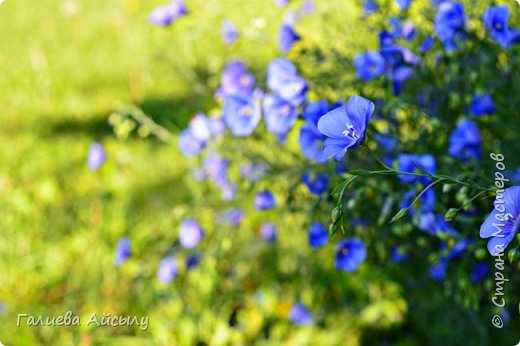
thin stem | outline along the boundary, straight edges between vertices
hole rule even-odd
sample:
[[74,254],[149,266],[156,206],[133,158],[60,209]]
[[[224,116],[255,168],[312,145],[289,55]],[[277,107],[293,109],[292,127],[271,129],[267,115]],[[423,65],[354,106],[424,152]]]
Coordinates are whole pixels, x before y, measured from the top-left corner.
[[433,182],[423,189],[419,194],[413,201],[409,207],[410,208],[412,208],[419,199],[431,188],[437,184],[443,181],[445,181],[445,179],[440,179]]

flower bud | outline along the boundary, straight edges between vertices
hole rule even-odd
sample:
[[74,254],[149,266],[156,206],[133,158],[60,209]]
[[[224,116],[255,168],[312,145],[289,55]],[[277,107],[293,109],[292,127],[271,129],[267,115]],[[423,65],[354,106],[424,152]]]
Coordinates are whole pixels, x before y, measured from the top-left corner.
[[342,215],[342,211],[340,207],[336,206],[332,211],[331,215],[331,219],[333,224],[337,224],[337,223],[340,219]]
[[520,249],[518,248],[517,248],[510,250],[508,253],[508,258],[511,264],[513,264],[519,260],[520,258]]

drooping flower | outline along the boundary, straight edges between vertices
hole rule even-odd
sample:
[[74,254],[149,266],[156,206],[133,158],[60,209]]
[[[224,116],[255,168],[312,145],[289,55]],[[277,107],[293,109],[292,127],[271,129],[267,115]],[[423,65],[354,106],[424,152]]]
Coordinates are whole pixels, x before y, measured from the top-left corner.
[[115,253],[114,263],[116,267],[118,267],[122,265],[131,255],[131,244],[129,239],[125,237],[118,242],[116,246]]
[[357,77],[361,79],[366,81],[374,79],[378,77],[384,73],[385,69],[385,61],[383,57],[379,52],[371,51],[367,51],[356,56],[353,61],[357,73]]
[[307,173],[302,177],[302,182],[307,186],[310,192],[316,195],[320,195],[326,191],[329,185],[329,179],[327,175],[320,173],[315,174]]
[[409,259],[409,254],[406,250],[404,246],[392,246],[390,249],[391,257],[392,261],[396,263],[401,263]]
[[483,281],[488,277],[490,273],[490,269],[488,264],[484,262],[478,262],[473,268],[470,275],[470,280],[471,278],[472,283],[479,283]]
[[106,155],[105,151],[103,147],[100,143],[96,142],[92,143],[89,149],[87,157],[87,165],[90,170],[95,171],[99,169],[105,161],[106,159]]
[[310,226],[308,233],[308,237],[309,245],[313,248],[319,248],[327,244],[328,242],[328,238],[329,238],[327,230],[322,224],[315,222]]
[[183,0],[175,0],[169,4],[160,6],[156,8],[150,13],[149,18],[149,22],[154,25],[163,26],[167,26],[177,19],[187,14],[187,10]]
[[225,20],[222,24],[221,36],[225,44],[230,45],[236,41],[239,37],[240,35],[238,30],[234,24],[234,23],[229,20]]
[[247,136],[251,134],[257,126],[261,118],[261,111],[258,103],[255,99],[236,96],[229,96],[225,98],[224,106],[222,112],[224,121],[234,136]]
[[[401,154],[398,158],[399,170],[403,172],[412,173],[423,173],[425,171],[431,174],[436,174],[436,161],[433,156],[428,154],[422,155]],[[419,177],[408,175],[398,175],[398,177],[403,183],[409,184],[418,181],[426,184],[432,180],[426,177]]]
[[272,244],[276,242],[276,238],[277,228],[275,224],[273,223],[264,223],[260,228],[260,234],[263,239]]
[[318,130],[328,138],[324,141],[323,154],[325,159],[333,157],[337,160],[341,159],[346,153],[349,148],[355,147],[361,144],[365,137],[368,123],[374,111],[375,107],[374,103],[366,99],[359,96],[352,96],[348,101],[346,105],[335,109],[329,112],[320,118],[318,122]]
[[436,281],[444,281],[446,278],[447,271],[448,261],[447,259],[441,259],[440,261],[431,266],[429,271],[430,275],[431,278]]
[[401,10],[407,10],[411,4],[412,0],[395,0],[396,3]]
[[297,119],[298,115],[297,110],[282,98],[268,94],[264,99],[263,107],[264,117],[267,129],[272,133],[281,136],[287,134],[293,126]]
[[170,282],[174,279],[176,275],[178,270],[178,266],[176,258],[172,256],[168,256],[164,258],[163,258],[160,263],[157,275],[159,280],[163,283],[166,284]]
[[520,186],[516,186],[505,189],[502,193],[499,189],[494,205],[494,208],[481,227],[479,235],[483,238],[489,238],[487,248],[491,255],[495,256],[498,254],[503,253],[520,229]]
[[255,79],[253,75],[249,73],[243,62],[237,60],[233,60],[226,65],[226,67],[222,73],[220,86],[216,93],[217,96],[223,98],[235,95],[241,96],[245,98],[250,97],[253,93]]
[[201,258],[201,254],[199,253],[194,253],[190,255],[189,255],[187,259],[186,260],[186,268],[189,269],[195,268],[200,262]]
[[289,320],[294,324],[299,326],[303,326],[312,324],[314,322],[313,317],[306,307],[300,303],[299,303],[295,305],[294,305],[290,311],[289,316]]
[[361,240],[356,238],[351,239],[342,241],[343,242],[338,243],[336,250],[336,261],[335,265],[337,270],[343,270],[348,272],[352,272],[356,271],[360,264],[365,261],[367,256],[367,252],[366,248],[364,244]]
[[466,18],[463,5],[460,3],[447,1],[440,4],[439,8],[434,21],[434,30],[436,34],[443,43],[447,51],[454,51],[457,47],[457,40],[461,40],[464,39],[464,33],[466,26]]
[[256,195],[254,203],[255,209],[260,210],[266,210],[273,209],[276,205],[276,200],[274,195],[269,191],[262,191],[264,192],[260,192]]
[[476,116],[491,115],[496,112],[496,108],[492,98],[488,92],[483,94],[475,94],[470,105],[468,109],[468,113]]
[[279,33],[278,42],[280,50],[284,53],[288,52],[296,42],[300,40],[301,38],[294,30],[291,26],[287,24],[283,24],[280,29]]
[[474,160],[479,160],[481,155],[481,145],[482,141],[479,130],[476,124],[469,120],[463,119],[458,124],[450,139],[449,154],[463,161]]
[[195,248],[193,247],[197,246],[204,236],[204,233],[199,225],[195,220],[191,219],[187,219],[181,222],[179,237],[179,241],[182,247],[188,249]]

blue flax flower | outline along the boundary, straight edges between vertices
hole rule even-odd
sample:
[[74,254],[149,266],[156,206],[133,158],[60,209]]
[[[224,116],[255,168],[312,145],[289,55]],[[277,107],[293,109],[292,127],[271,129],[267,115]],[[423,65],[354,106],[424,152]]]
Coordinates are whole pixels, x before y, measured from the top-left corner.
[[434,30],[436,34],[443,43],[447,51],[453,51],[457,49],[457,40],[461,40],[465,38],[466,18],[463,5],[460,3],[447,1],[440,4],[440,5],[434,21]]
[[407,10],[411,4],[412,0],[395,0],[396,3],[401,10]]
[[289,313],[289,319],[292,323],[296,325],[301,326],[309,325],[313,323],[313,317],[306,307],[300,303],[298,303],[293,306]]
[[433,46],[435,42],[435,38],[432,36],[428,36],[421,44],[419,48],[419,52],[422,54],[423,54],[430,50]]
[[154,25],[163,26],[167,26],[177,19],[187,14],[187,10],[183,0],[175,0],[169,4],[160,6],[156,8],[150,13],[149,18],[149,22]]
[[490,268],[488,264],[484,262],[478,262],[474,267],[471,272],[470,277],[472,283],[479,283],[483,281],[489,276],[490,272]]
[[359,96],[352,96],[348,101],[346,105],[335,109],[329,112],[319,119],[318,124],[318,128],[321,133],[327,137],[323,146],[323,154],[325,159],[333,157],[339,161],[346,153],[348,149],[358,146],[362,143],[365,137],[368,123],[374,111],[375,107],[374,103],[366,99]]
[[125,237],[118,242],[116,246],[114,262],[116,267],[118,267],[122,265],[131,255],[131,244],[129,239]]
[[224,106],[222,112],[224,121],[234,136],[247,136],[251,134],[257,126],[261,118],[261,111],[258,103],[259,102],[252,98],[245,98],[241,96],[229,96],[225,98]]
[[225,211],[219,215],[218,219],[217,219],[219,224],[229,223],[234,226],[236,227],[240,226],[241,223],[244,217],[244,213],[242,209],[237,208],[233,208]]
[[487,29],[490,33],[492,39],[500,44],[503,48],[507,48],[513,43],[517,43],[520,39],[520,33],[516,29],[512,29],[508,27],[508,22],[510,14],[508,6],[503,5],[489,7],[486,11],[483,16],[483,21]]
[[378,77],[384,73],[385,69],[385,61],[383,57],[379,52],[371,51],[367,51],[356,56],[353,61],[356,69],[357,77],[361,79],[366,81],[374,79]]
[[263,108],[264,118],[268,131],[279,136],[284,136],[292,128],[298,117],[298,111],[282,98],[268,94],[264,99]]
[[391,258],[394,263],[401,263],[409,259],[409,254],[407,251],[404,246],[393,246],[390,248]]
[[179,241],[182,247],[188,249],[195,248],[193,247],[197,246],[204,236],[204,233],[199,225],[195,220],[191,219],[187,219],[182,221],[180,229],[179,237]]
[[87,165],[90,170],[95,171],[99,169],[105,161],[106,159],[106,155],[105,151],[103,147],[100,143],[95,142],[90,146],[87,157]]
[[201,254],[199,253],[194,253],[190,255],[189,255],[187,259],[186,260],[186,268],[189,269],[195,268],[200,262],[201,258]]
[[505,189],[504,191],[498,190],[496,199],[494,203],[494,209],[482,225],[480,231],[481,238],[489,238],[487,248],[491,255],[495,256],[498,254],[503,253],[520,229],[520,186],[516,186]]
[[353,272],[356,271],[360,264],[365,261],[367,255],[367,251],[365,245],[360,239],[354,238],[353,239],[345,240],[337,244],[335,266],[337,270],[341,270],[349,272]]
[[379,6],[375,0],[364,0],[363,3],[363,13],[365,16],[369,16],[375,12],[379,9]]
[[491,115],[496,112],[496,108],[491,96],[488,92],[483,94],[475,94],[470,105],[468,109],[468,113],[476,116]]
[[276,205],[276,200],[273,194],[269,191],[258,192],[255,198],[254,205],[255,209],[260,210],[266,210],[273,209]]
[[446,277],[447,272],[448,260],[444,258],[438,262],[431,266],[429,271],[430,275],[431,278],[436,281],[444,281]]
[[285,53],[289,51],[295,43],[301,39],[300,37],[294,30],[291,26],[287,24],[283,24],[280,29],[279,33],[278,42],[280,50]]
[[327,230],[322,224],[315,222],[309,227],[308,237],[309,245],[314,248],[319,248],[327,244],[328,242],[328,238],[329,238]]
[[458,124],[450,138],[449,154],[463,161],[474,160],[479,160],[481,156],[481,147],[482,141],[479,130],[476,124],[469,120],[463,119]]
[[323,143],[327,137],[325,136],[318,130],[317,125],[320,118],[330,110],[327,101],[322,101],[312,102],[307,105],[303,112],[303,116],[305,120],[305,124],[301,127],[299,140],[300,146],[304,156],[309,160],[320,163],[324,161],[322,151]]
[[326,191],[329,185],[329,179],[327,175],[320,173],[314,174],[310,173],[306,173],[302,178],[302,182],[307,186],[310,192],[316,195],[320,195]]
[[178,266],[176,258],[172,256],[168,256],[164,258],[163,258],[160,263],[157,275],[159,280],[163,283],[166,284],[170,282],[174,279],[176,275],[178,270]]
[[237,60],[233,60],[227,64],[221,76],[221,84],[216,93],[217,97],[224,98],[227,96],[237,95],[245,97],[252,96],[255,80],[253,75],[249,73],[243,62]]
[[277,228],[275,224],[273,223],[264,223],[260,228],[260,234],[263,239],[272,244],[276,242],[276,238]]
[[221,36],[225,44],[230,45],[236,41],[239,37],[240,35],[234,23],[229,20],[225,20],[222,24]]

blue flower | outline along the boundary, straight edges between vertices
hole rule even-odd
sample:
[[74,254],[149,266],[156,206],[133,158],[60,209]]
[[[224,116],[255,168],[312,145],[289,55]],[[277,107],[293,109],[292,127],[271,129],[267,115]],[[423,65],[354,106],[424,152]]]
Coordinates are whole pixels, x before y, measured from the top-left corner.
[[475,94],[470,105],[468,109],[468,113],[476,116],[491,115],[496,112],[496,108],[491,96],[488,92],[483,94]]
[[308,84],[303,78],[299,76],[295,76],[285,82],[281,88],[277,90],[278,96],[290,103],[292,106],[297,107],[303,104],[306,100],[308,88]]
[[279,6],[280,7],[282,7],[288,4],[290,0],[274,0],[275,4]]
[[186,260],[186,268],[189,269],[195,268],[200,262],[201,258],[201,254],[199,253],[193,253],[195,254],[191,254]]
[[150,13],[149,18],[149,23],[160,26],[167,26],[171,24],[175,20],[187,14],[187,10],[183,0],[175,0],[171,3],[166,5],[162,5],[156,8]]
[[89,149],[87,157],[87,165],[90,170],[95,171],[99,169],[105,161],[106,159],[106,155],[105,151],[103,147],[100,143],[96,142],[92,143]]
[[378,77],[384,73],[385,69],[385,61],[383,57],[379,52],[371,51],[367,51],[356,56],[353,61],[356,69],[357,77],[361,79],[366,81],[374,79]]
[[246,98],[252,96],[255,80],[253,75],[249,73],[245,65],[240,61],[235,60],[228,63],[221,76],[221,84],[215,95],[224,99],[227,96],[238,95]]
[[279,136],[284,136],[293,126],[297,119],[298,115],[297,111],[285,100],[279,97],[268,94],[264,99],[263,108],[264,118],[268,131]]
[[506,189],[502,192],[498,189],[496,199],[494,203],[494,209],[482,225],[480,231],[481,238],[490,238],[487,245],[488,250],[492,256],[503,253],[520,229],[520,186],[515,186]]
[[162,259],[159,265],[158,273],[157,274],[158,278],[162,283],[166,284],[170,282],[174,279],[176,275],[178,270],[178,266],[176,258],[172,256],[169,256]]
[[490,273],[490,269],[488,264],[484,262],[478,262],[471,271],[470,278],[473,283],[479,283],[483,281],[488,277]]
[[435,214],[431,212],[427,212],[418,216],[418,221],[415,222],[418,228],[423,231],[429,234],[434,236],[441,235],[458,236],[458,232],[452,228],[451,224],[447,221],[445,219],[444,215],[440,214]]
[[329,112],[320,118],[318,122],[318,128],[321,133],[329,138],[324,141],[323,154],[325,159],[333,157],[337,160],[341,159],[346,153],[349,148],[355,147],[361,144],[365,137],[368,123],[374,111],[375,107],[374,103],[366,99],[359,96],[353,96],[348,100],[347,105],[335,109]]
[[410,41],[414,40],[415,37],[417,32],[415,27],[413,23],[409,21],[408,21],[403,25],[400,36],[405,39],[409,41]]
[[420,59],[412,53],[409,49],[396,45],[389,45],[381,48],[380,52],[385,61],[386,71],[387,78],[392,82],[394,95],[400,95],[404,82],[414,74],[414,69],[409,65],[414,65],[419,63]]
[[508,22],[510,14],[508,6],[502,5],[489,7],[486,11],[483,16],[483,21],[487,29],[490,33],[492,39],[500,44],[503,48],[507,48],[513,43],[517,42],[520,38],[520,34],[517,30],[508,28]]
[[412,0],[395,0],[396,3],[401,10],[407,10],[411,4]]
[[301,12],[304,14],[309,15],[315,12],[316,7],[315,3],[311,0],[306,0],[308,1],[304,1],[301,6]]
[[260,210],[266,210],[273,209],[276,205],[276,200],[273,194],[269,191],[264,191],[257,194],[255,198],[254,205],[255,209]]
[[194,135],[190,128],[182,130],[179,137],[179,147],[183,155],[187,157],[195,156],[199,154],[205,148],[206,142],[199,139]]
[[182,221],[180,229],[179,237],[179,241],[182,247],[188,249],[195,248],[193,247],[197,246],[204,236],[204,233],[199,225],[195,220],[191,219],[187,219]]
[[304,156],[309,160],[320,163],[324,161],[322,150],[323,146],[323,143],[327,137],[322,134],[318,129],[317,126],[319,119],[329,111],[329,109],[327,101],[319,101],[315,102],[309,103],[303,112],[303,116],[306,121],[304,125],[301,127],[299,140],[300,146]]
[[456,2],[447,1],[440,4],[439,9],[435,17],[434,24],[434,30],[436,34],[443,43],[447,51],[454,51],[457,47],[457,42],[455,41],[464,39],[464,33],[466,25],[466,19],[463,5]]
[[240,226],[241,223],[244,217],[244,213],[242,209],[237,208],[233,208],[227,210],[219,215],[218,219],[218,223],[221,224],[228,222],[232,225],[236,227]]
[[223,183],[227,181],[227,177],[228,161],[220,156],[218,153],[211,151],[213,152],[209,152],[203,163],[203,171],[206,178],[208,178],[216,184],[218,185]]
[[191,132],[194,137],[202,142],[205,142],[209,140],[212,134],[209,118],[205,116],[205,115],[201,113],[197,113],[190,121],[189,128]]
[[292,323],[296,325],[301,326],[309,325],[313,323],[313,317],[311,314],[304,305],[303,305],[299,303],[295,305],[294,305],[290,311],[289,315],[289,319]]
[[352,272],[356,271],[360,264],[365,261],[367,255],[367,251],[365,245],[360,239],[354,238],[353,239],[345,240],[339,243],[338,244],[336,250],[336,261],[335,265],[337,270],[343,270],[348,272]]
[[482,141],[479,130],[476,124],[469,120],[463,119],[458,124],[450,138],[449,154],[463,161],[474,160],[479,160],[481,155],[481,145]]
[[292,62],[285,58],[281,57],[272,60],[268,65],[267,76],[267,84],[269,89],[277,93],[284,87],[287,82],[297,76],[297,71],[296,67]]
[[442,259],[437,263],[435,264],[430,267],[430,277],[436,281],[444,281],[446,277],[447,271],[448,260],[446,259]]
[[435,38],[432,36],[428,36],[421,44],[419,48],[419,52],[422,54],[423,54],[430,50],[433,46],[435,42]]
[[363,12],[365,16],[368,16],[372,14],[378,10],[379,6],[375,0],[364,0],[363,3]]
[[277,228],[275,224],[271,223],[264,223],[260,228],[260,234],[263,239],[272,244],[276,242],[276,238]]
[[227,126],[231,131],[234,136],[247,136],[251,134],[257,126],[261,118],[261,112],[260,107],[257,101],[251,98],[246,98],[239,96],[229,96],[225,98],[223,110],[222,109],[223,118]]
[[238,39],[240,35],[234,23],[229,20],[225,20],[222,24],[221,36],[225,44],[229,45],[233,43]]
[[392,261],[396,263],[401,263],[409,259],[409,255],[404,246],[392,246],[390,249],[391,257]]
[[295,42],[299,41],[301,39],[299,35],[295,32],[291,26],[287,24],[283,24],[280,29],[279,33],[278,42],[280,50],[285,53],[289,51],[291,49]]
[[253,182],[257,182],[264,175],[267,170],[267,168],[265,165],[261,164],[250,163],[246,163],[240,167],[240,174],[243,178],[247,178],[249,181]]
[[308,233],[308,237],[309,245],[314,248],[319,248],[327,244],[328,242],[328,238],[329,238],[327,230],[322,224],[316,222],[311,225]]
[[302,182],[309,188],[310,192],[316,195],[320,195],[326,191],[329,185],[329,179],[327,175],[320,173],[315,174],[307,173],[302,177]]
[[[419,155],[401,154],[398,158],[399,171],[410,173],[423,173],[425,171],[431,174],[436,174],[436,162],[435,158],[431,155]],[[408,175],[398,175],[398,177],[403,183],[409,184],[418,181],[424,184],[428,183],[432,180],[429,178],[419,177]]]
[[116,267],[118,267],[122,265],[131,255],[131,244],[129,239],[125,237],[124,237],[117,243],[115,251],[115,257],[114,262]]

